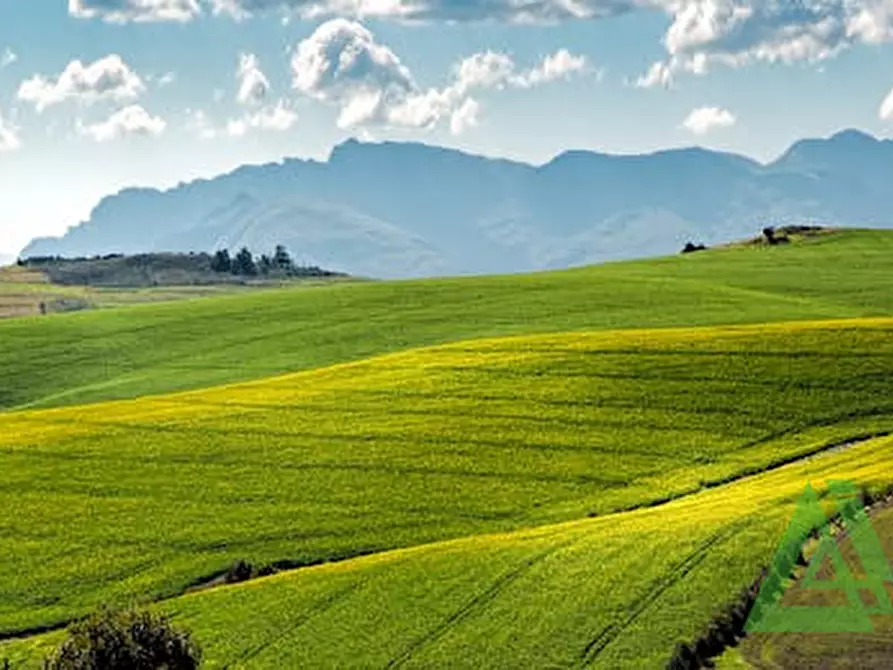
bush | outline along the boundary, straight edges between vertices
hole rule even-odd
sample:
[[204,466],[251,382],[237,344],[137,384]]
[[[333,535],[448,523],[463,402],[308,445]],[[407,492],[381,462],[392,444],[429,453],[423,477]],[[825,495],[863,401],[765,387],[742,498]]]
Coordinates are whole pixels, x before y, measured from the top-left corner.
[[255,577],[256,576],[256,572],[252,564],[244,560],[238,560],[229,569],[225,576],[225,583],[237,583],[247,581]]
[[105,670],[194,670],[200,666],[201,652],[189,633],[175,629],[165,617],[148,611],[117,611],[105,609],[84,620],[74,624],[69,628],[68,636],[44,663],[45,670],[91,670],[101,668]]

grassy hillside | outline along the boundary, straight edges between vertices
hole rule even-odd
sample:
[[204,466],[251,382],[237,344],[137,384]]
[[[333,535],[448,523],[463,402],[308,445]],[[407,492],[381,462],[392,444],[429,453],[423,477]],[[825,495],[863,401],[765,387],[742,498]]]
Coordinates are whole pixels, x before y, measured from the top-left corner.
[[281,561],[299,565],[477,533],[499,531],[606,513],[678,495],[795,458],[852,437],[893,430],[893,319],[684,330],[631,331],[526,337],[467,342],[245,384],[163,397],[0,415],[0,506],[17,511],[0,521],[0,585],[0,633],[63,621],[104,600],[175,593],[243,558],[260,565]]
[[[187,284],[152,287],[118,287],[64,284],[54,283],[49,275],[40,269],[10,266],[0,268],[0,319],[41,315],[41,302],[47,314],[56,315],[63,313],[174,301],[253,292],[260,288],[278,288],[286,282],[272,281],[256,283]],[[321,283],[328,283],[333,280],[306,280],[299,280],[302,288]]]
[[[690,640],[700,633],[718,604],[729,601],[769,561],[807,478],[820,490],[828,479],[844,477],[863,484],[880,485],[893,481],[888,465],[893,453],[893,440],[885,438],[821,456],[654,508],[506,534],[485,535],[320,566],[174,599],[162,605],[179,623],[189,626],[204,645],[207,668],[337,667],[342,668],[399,667],[499,668],[530,667],[660,668],[665,665],[675,640]],[[0,655],[9,655],[14,667],[36,665],[44,649],[59,637],[55,634],[0,646]]]
[[317,367],[412,347],[486,336],[610,328],[703,325],[893,314],[893,274],[889,271],[893,240],[891,231],[850,231],[783,246],[718,249],[689,255],[543,274],[332,286],[314,290],[292,289],[217,299],[135,307],[104,313],[88,313],[0,322],[0,407],[51,406],[189,389]]

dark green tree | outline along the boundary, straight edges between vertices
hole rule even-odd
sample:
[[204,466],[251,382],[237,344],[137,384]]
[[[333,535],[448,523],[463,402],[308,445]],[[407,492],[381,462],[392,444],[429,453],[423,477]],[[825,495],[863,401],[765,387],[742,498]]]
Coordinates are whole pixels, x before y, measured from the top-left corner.
[[285,246],[281,244],[278,244],[275,249],[273,260],[274,265],[278,271],[284,274],[289,274],[292,270],[294,266],[292,259]]
[[189,633],[174,628],[166,617],[147,611],[117,611],[105,609],[69,627],[67,637],[46,660],[44,666],[47,670],[94,670],[100,668],[108,670],[194,670],[200,666],[201,652]]
[[220,273],[226,273],[231,272],[232,266],[232,261],[228,249],[221,249],[215,253],[211,261],[211,267],[212,271]]
[[256,276],[258,273],[258,269],[252,254],[247,247],[243,247],[237,254],[233,260],[233,273],[242,276]]
[[258,262],[258,270],[261,275],[266,276],[270,274],[274,270],[274,265],[273,261],[269,255],[263,254],[260,258]]

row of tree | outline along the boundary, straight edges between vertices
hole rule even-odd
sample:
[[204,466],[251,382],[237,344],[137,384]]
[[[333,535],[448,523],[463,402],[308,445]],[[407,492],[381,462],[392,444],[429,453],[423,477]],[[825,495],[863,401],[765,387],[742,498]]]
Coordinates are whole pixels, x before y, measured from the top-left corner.
[[232,256],[227,248],[216,251],[211,260],[211,270],[218,273],[229,273],[234,275],[250,277],[262,276],[285,277],[303,276],[309,274],[316,274],[317,268],[301,267],[297,266],[285,247],[281,244],[276,246],[272,256],[265,254],[255,257],[247,247],[242,248]]

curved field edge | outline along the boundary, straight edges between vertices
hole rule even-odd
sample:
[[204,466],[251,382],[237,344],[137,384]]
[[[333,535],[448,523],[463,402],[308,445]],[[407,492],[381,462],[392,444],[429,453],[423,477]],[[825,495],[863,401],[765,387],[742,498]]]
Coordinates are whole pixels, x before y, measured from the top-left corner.
[[344,285],[270,292],[0,323],[0,408],[68,405],[204,387],[337,363],[415,347],[480,337],[630,327],[662,327],[873,316],[893,313],[893,276],[886,270],[893,247],[892,232],[853,230],[781,247],[749,247],[713,250],[691,255],[603,265],[567,271],[520,275]]
[[[206,668],[353,667],[453,667],[464,668],[551,667],[662,668],[677,641],[694,638],[713,614],[717,604],[730,601],[769,561],[807,482],[822,491],[828,480],[843,478],[869,486],[888,486],[893,480],[887,465],[893,454],[893,439],[882,438],[816,457],[656,507],[509,533],[476,536],[303,569],[239,585],[218,588],[177,598],[158,606],[193,631],[205,649]],[[58,634],[0,644],[0,656],[7,655],[15,667],[33,667]]]
[[656,503],[811,454],[839,442],[893,430],[893,318],[685,330],[594,332],[466,342],[207,391],[62,409],[6,413],[0,417],[0,505],[17,512],[0,520],[0,632],[7,633],[67,621],[104,601],[171,596],[238,560],[305,565],[474,534],[513,530]]

